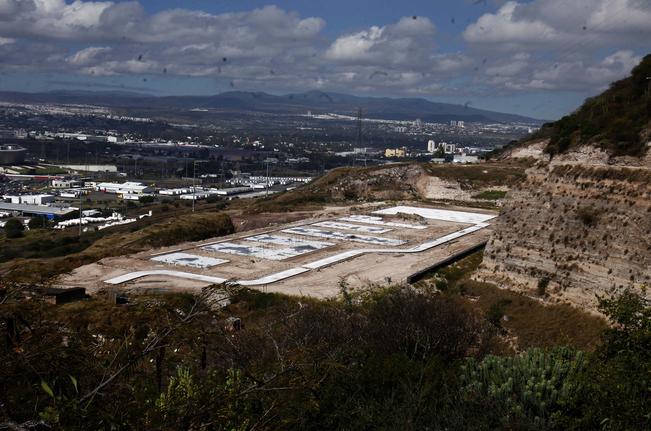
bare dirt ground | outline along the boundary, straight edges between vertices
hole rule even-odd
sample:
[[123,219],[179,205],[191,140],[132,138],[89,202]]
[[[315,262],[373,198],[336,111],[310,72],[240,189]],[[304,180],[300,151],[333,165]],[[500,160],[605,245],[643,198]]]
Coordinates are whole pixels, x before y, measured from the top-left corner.
[[[57,284],[63,287],[85,287],[90,294],[107,288],[105,280],[134,271],[157,269],[167,269],[231,279],[253,279],[306,264],[344,251],[362,248],[378,248],[371,244],[289,235],[279,231],[286,228],[307,225],[320,221],[331,220],[353,213],[368,214],[380,204],[369,206],[347,207],[329,207],[318,212],[301,214],[304,218],[292,222],[295,216],[287,216],[288,224],[276,219],[270,226],[237,233],[226,237],[156,249],[136,254],[102,259],[98,262],[80,267],[60,278]],[[342,281],[352,288],[375,284],[384,284],[404,281],[407,277],[440,261],[455,253],[487,240],[490,235],[490,228],[486,228],[421,253],[367,254],[323,268],[255,288],[264,291],[318,297],[331,297],[339,294]],[[236,242],[259,246],[260,243],[244,240],[244,238],[263,233],[270,233],[302,239],[335,243],[331,247],[280,261],[270,260],[203,250],[202,246],[219,242]],[[389,232],[377,236],[399,239],[406,242],[400,248],[411,247],[459,230],[470,225],[436,220],[419,220],[427,225],[427,229],[420,230],[403,228],[394,228]],[[196,291],[209,283],[166,276],[151,275],[112,288],[130,291]],[[215,258],[228,259],[227,263],[203,269],[150,261],[151,257],[176,251]],[[454,208],[463,211],[477,212],[471,209]],[[416,223],[413,219],[404,223]]]

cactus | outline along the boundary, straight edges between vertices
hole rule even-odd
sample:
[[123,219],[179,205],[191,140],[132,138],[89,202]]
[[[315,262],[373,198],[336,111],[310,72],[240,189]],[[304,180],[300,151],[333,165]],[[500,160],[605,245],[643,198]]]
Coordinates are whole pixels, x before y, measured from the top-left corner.
[[515,423],[528,423],[533,429],[545,429],[552,425],[554,413],[558,412],[577,388],[572,388],[571,377],[584,370],[585,362],[583,353],[564,348],[548,351],[537,349],[531,349],[515,357],[486,356],[480,363],[470,358],[461,370],[462,394],[466,400],[484,399],[496,406],[505,426]]

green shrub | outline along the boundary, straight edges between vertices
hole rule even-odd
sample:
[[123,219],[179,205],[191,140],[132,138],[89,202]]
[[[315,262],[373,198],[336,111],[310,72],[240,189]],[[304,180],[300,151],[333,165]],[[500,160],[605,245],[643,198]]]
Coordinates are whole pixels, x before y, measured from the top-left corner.
[[504,311],[505,307],[511,303],[511,299],[501,299],[493,303],[489,308],[486,314],[486,319],[496,327],[501,328],[501,320],[504,315]]
[[637,430],[651,429],[651,417],[649,406],[651,406],[651,334],[651,305],[647,299],[627,289],[618,297],[600,300],[600,310],[609,317],[614,324],[605,334],[602,344],[590,357],[585,375],[576,377],[575,382],[582,390],[575,396],[573,404],[574,416],[569,420],[567,428],[578,429]]
[[542,296],[546,296],[547,294],[546,290],[549,284],[550,280],[550,279],[546,277],[542,277],[544,278],[539,279],[537,286],[537,294],[542,297]]
[[648,91],[648,78],[651,74],[651,55],[647,55],[631,72],[631,76],[611,84],[610,88],[598,96],[587,99],[578,110],[553,123],[545,124],[534,138],[538,139],[546,137],[551,139],[546,151],[552,155],[562,153],[573,147],[584,144],[593,143],[615,155],[623,155],[642,156],[646,149],[646,143],[640,134],[651,118],[651,112]]
[[486,190],[473,196],[472,197],[476,199],[489,200],[494,200],[503,199],[506,195],[507,191],[493,190]]
[[5,234],[7,238],[19,238],[23,236],[24,226],[20,220],[13,218],[7,220],[5,226],[4,225]]
[[29,222],[28,223],[28,227],[31,229],[36,229],[43,228],[47,226],[47,220],[43,217],[37,217],[39,216],[30,218]]
[[577,215],[581,222],[587,226],[592,227],[597,223],[599,217],[599,213],[594,207],[590,206],[586,206],[578,209],[577,211]]
[[215,203],[221,200],[221,196],[215,194],[211,194],[207,196],[206,201],[208,203]]
[[499,423],[499,429],[548,429],[554,427],[564,415],[564,407],[575,395],[578,388],[575,384],[575,378],[581,375],[586,365],[584,353],[562,348],[558,348],[548,352],[540,349],[532,349],[513,357],[488,356],[480,362],[470,358],[461,370],[462,398],[466,403],[482,406],[486,416],[493,416],[493,421]]

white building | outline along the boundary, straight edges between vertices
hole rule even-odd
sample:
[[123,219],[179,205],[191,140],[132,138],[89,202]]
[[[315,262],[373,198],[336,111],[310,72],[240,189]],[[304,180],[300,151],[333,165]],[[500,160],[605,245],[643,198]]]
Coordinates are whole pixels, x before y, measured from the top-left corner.
[[124,195],[129,194],[134,194],[138,195],[141,194],[150,193],[154,190],[152,188],[142,183],[138,182],[125,182],[121,184],[117,183],[100,183],[96,185],[95,189],[98,191],[109,193]]
[[479,156],[460,154],[462,155],[454,155],[453,159],[453,163],[463,163],[461,164],[478,163],[479,161]]
[[197,193],[184,194],[180,196],[180,199],[187,200],[199,200],[206,199],[209,195],[209,193],[205,192],[195,192]]
[[84,192],[80,189],[70,189],[66,190],[63,190],[59,192],[59,196],[63,198],[79,198],[83,193]]
[[55,196],[50,194],[35,194],[31,195],[7,195],[3,196],[3,199],[13,204],[43,205],[54,202],[55,200]]
[[436,142],[433,140],[429,140],[427,144],[427,150],[430,154],[431,153],[435,152],[436,148]]
[[175,196],[184,194],[189,193],[191,192],[192,188],[174,188],[172,189],[163,189],[158,192],[160,195]]
[[52,183],[52,187],[65,189],[70,188],[81,187],[82,185],[81,181],[73,179],[53,179],[51,185]]
[[357,148],[353,148],[353,153],[356,154],[371,154],[375,155],[380,154],[381,150],[371,147],[355,147]]

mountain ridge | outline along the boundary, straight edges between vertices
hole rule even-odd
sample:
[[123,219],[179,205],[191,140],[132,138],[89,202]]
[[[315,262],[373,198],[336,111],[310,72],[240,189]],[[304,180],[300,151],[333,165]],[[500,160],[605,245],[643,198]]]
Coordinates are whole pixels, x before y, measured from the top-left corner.
[[303,114],[308,111],[315,113],[334,113],[352,115],[360,108],[366,118],[401,120],[410,121],[418,119],[431,122],[446,122],[452,120],[491,123],[519,122],[533,124],[542,124],[544,120],[513,114],[474,108],[464,105],[434,102],[421,98],[365,97],[333,92],[325,92],[314,90],[302,93],[292,93],[281,95],[275,95],[263,92],[231,91],[205,96],[153,96],[145,93],[77,90],[58,90],[50,92],[30,93],[0,91],[0,100],[17,103],[65,103],[88,104],[125,108],[162,108],[174,110],[184,110],[196,108],[230,110],[282,114]]
[[586,99],[582,105],[573,112],[556,121],[544,124],[539,131],[528,139],[505,147],[498,155],[521,149],[542,140],[547,140],[542,151],[553,157],[578,150],[582,146],[592,146],[613,156],[624,156],[643,157],[647,154],[651,137],[651,54],[647,54],[638,65],[634,67],[628,77],[614,82],[601,94]]

